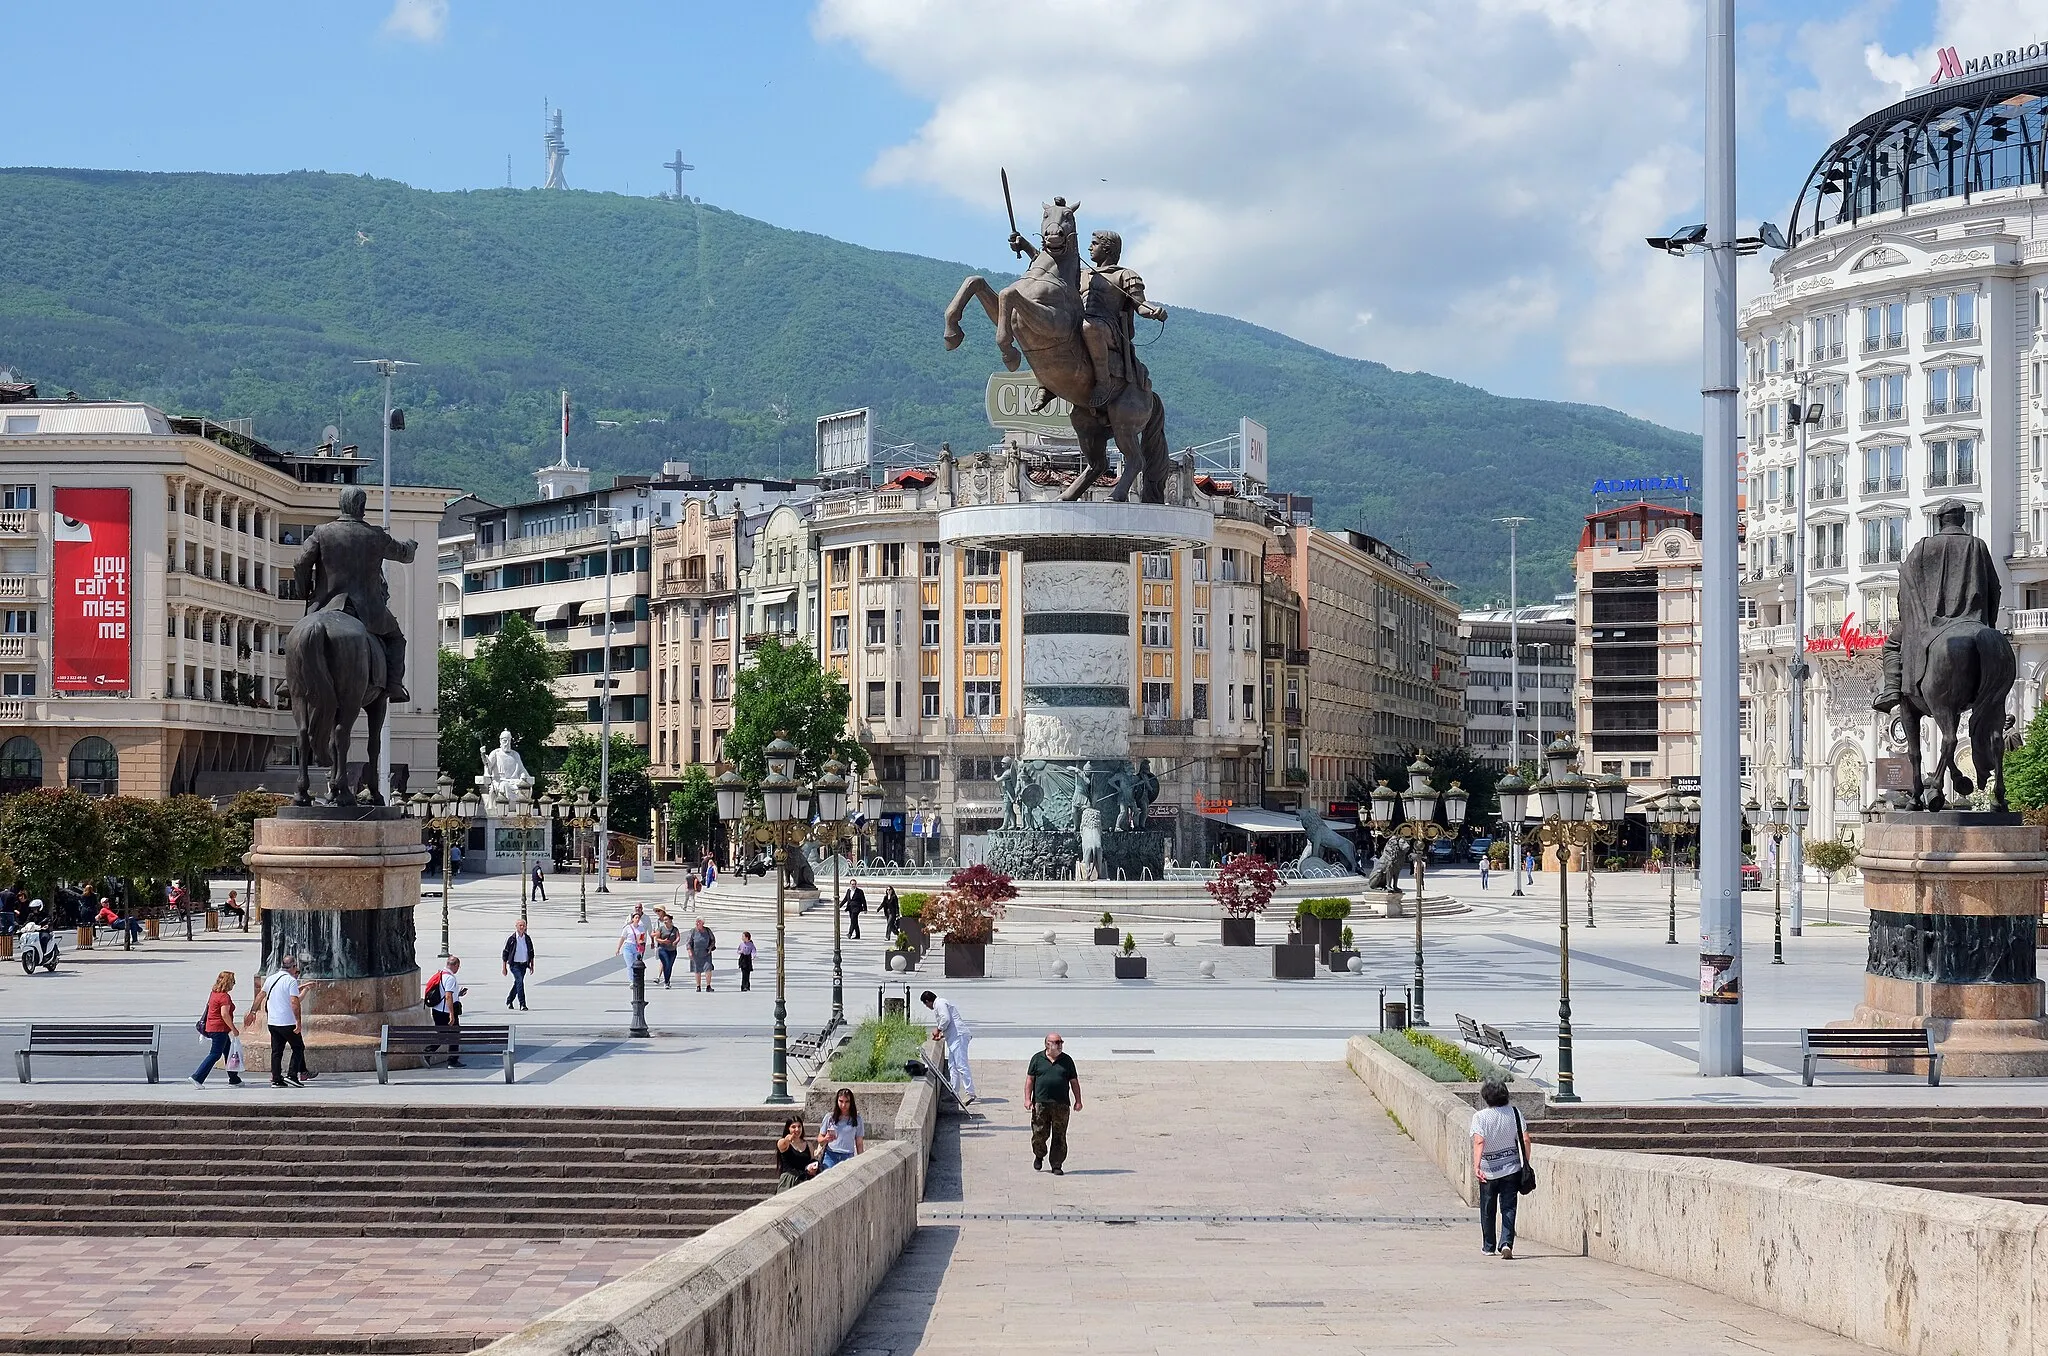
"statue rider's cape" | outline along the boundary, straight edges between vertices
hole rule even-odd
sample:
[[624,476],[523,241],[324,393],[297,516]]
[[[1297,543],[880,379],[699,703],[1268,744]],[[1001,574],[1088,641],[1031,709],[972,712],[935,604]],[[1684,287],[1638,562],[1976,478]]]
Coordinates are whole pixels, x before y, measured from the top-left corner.
[[2001,594],[1996,564],[1986,544],[1968,533],[1938,532],[1923,539],[1908,554],[1900,569],[1899,602],[1903,691],[1914,692],[1926,671],[1930,647],[1952,621],[1963,620],[1972,626],[1996,624]]

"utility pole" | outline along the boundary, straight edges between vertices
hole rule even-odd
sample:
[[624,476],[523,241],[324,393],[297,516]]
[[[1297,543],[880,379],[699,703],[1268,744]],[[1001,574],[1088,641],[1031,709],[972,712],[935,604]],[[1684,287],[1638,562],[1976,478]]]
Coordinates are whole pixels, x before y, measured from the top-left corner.
[[[355,360],[360,365],[371,365],[383,378],[382,453],[382,502],[381,525],[388,534],[392,520],[392,475],[393,379],[398,368],[419,365],[399,359]],[[378,753],[379,771],[378,795],[388,804],[391,793],[390,773],[391,723],[388,718],[381,727]],[[404,682],[405,676],[399,675],[400,682]]]
[[1703,346],[1703,595],[1701,903],[1702,994],[1699,1009],[1698,1072],[1703,1076],[1740,1076],[1744,1072],[1739,854],[1742,825],[1738,729],[1736,443],[1739,412],[1737,290],[1734,0],[1706,0],[1706,216]]
[[[1519,525],[1530,520],[1523,516],[1505,516],[1494,521],[1508,525],[1510,536],[1510,695],[1511,741],[1510,772],[1518,769],[1520,762],[1519,729],[1519,650],[1518,627],[1517,533]],[[1519,837],[1522,826],[1517,822],[1509,825],[1510,841],[1510,862],[1514,896],[1523,896]],[[1542,751],[1539,739],[1538,757],[1539,767]]]

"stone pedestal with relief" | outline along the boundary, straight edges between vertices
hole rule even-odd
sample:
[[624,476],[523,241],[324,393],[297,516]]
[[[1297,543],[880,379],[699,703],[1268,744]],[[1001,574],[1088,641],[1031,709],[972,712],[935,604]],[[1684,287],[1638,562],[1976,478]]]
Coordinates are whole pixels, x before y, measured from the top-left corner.
[[1927,1027],[1944,1057],[1943,1077],[2036,1077],[2048,1075],[2048,1016],[2044,1016],[2042,981],[2036,975],[2036,933],[2048,869],[2043,830],[2013,814],[1944,811],[1893,813],[1868,828],[1858,860],[1871,921],[1864,1001],[1847,1027]]
[[[302,1007],[308,1065],[316,1072],[373,1070],[382,1025],[426,1025],[432,1020],[422,1001],[422,977],[416,960],[415,917],[422,871],[430,857],[417,824],[396,807],[289,807],[255,823],[252,848],[244,858],[255,880],[264,977],[276,972],[284,954],[297,955],[307,987]],[[270,1039],[261,1017],[253,1030],[244,1026],[245,1076],[267,1076]],[[238,1001],[245,1001],[251,988],[245,979],[237,985]],[[417,1066],[417,1059],[393,1059],[396,1067]]]

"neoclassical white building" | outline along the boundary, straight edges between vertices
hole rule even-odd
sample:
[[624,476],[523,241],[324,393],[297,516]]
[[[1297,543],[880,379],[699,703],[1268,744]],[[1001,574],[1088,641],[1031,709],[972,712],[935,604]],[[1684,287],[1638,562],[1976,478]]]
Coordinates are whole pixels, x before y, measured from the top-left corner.
[[[2048,108],[2048,59],[1944,82],[1862,119],[1824,152],[1797,196],[1787,234],[1792,246],[1772,264],[1774,288],[1742,311],[1748,462],[1742,641],[1750,695],[1742,711],[1753,793],[1767,801],[1791,787],[1792,662],[1803,649],[1811,666],[1803,764],[1816,835],[1852,837],[1877,789],[1878,759],[1903,755],[1890,721],[1869,709],[1880,677],[1880,643],[1896,621],[1899,560],[1929,530],[1934,506],[1954,498],[1971,509],[1971,526],[2001,561],[2007,617],[2021,664],[2012,710],[2023,723],[2036,707],[2048,668],[2048,398],[2043,378],[2048,365],[2048,200],[2043,115]],[[1803,480],[1790,404],[1802,394],[1811,419]],[[1807,633],[1795,635],[1795,558],[1803,538]]]

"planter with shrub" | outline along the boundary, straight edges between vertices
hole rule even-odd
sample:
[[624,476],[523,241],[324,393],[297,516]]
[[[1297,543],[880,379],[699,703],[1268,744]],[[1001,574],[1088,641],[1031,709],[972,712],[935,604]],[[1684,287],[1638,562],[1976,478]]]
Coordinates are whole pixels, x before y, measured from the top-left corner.
[[1329,950],[1328,963],[1330,970],[1335,973],[1348,973],[1350,961],[1360,954],[1353,946],[1354,936],[1351,928],[1343,927],[1338,943]]
[[1339,945],[1344,928],[1343,921],[1352,910],[1349,899],[1324,897],[1305,900],[1300,905],[1302,940],[1316,947],[1318,959],[1327,961],[1331,949]]
[[996,920],[1004,914],[1006,902],[1018,894],[1009,877],[982,864],[955,872],[942,892],[921,906],[920,917],[928,932],[945,936],[944,973],[948,978],[981,978],[986,976],[986,946],[992,939]]
[[1114,972],[1117,979],[1134,979],[1141,980],[1147,978],[1147,962],[1146,957],[1135,955],[1136,943],[1134,935],[1125,933],[1122,943],[1122,954],[1114,957]]
[[894,972],[895,968],[892,960],[899,955],[905,958],[904,972],[914,969],[921,957],[921,953],[906,931],[898,930],[891,946],[886,950],[884,960],[885,969]]
[[1122,935],[1111,914],[1106,911],[1101,916],[1100,923],[1093,931],[1093,941],[1095,945],[1116,946],[1120,944]]
[[933,896],[928,892],[906,892],[899,897],[899,935],[907,936],[919,960],[929,951],[930,941],[922,916],[923,911]]
[[1257,916],[1266,910],[1279,883],[1278,873],[1266,859],[1255,854],[1246,853],[1233,857],[1205,887],[1224,909],[1226,916],[1222,923],[1222,944],[1226,946],[1255,946]]

